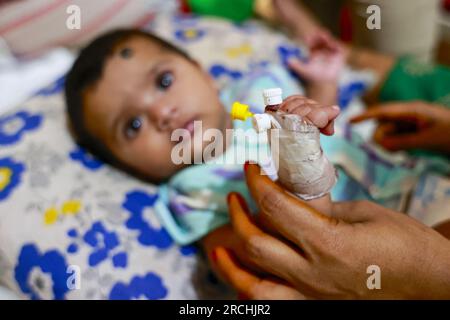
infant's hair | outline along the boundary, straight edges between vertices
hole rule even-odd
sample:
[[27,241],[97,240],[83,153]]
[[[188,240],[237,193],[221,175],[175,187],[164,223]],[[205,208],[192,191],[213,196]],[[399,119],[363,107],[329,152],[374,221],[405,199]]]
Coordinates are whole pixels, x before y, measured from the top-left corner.
[[[175,53],[191,61],[193,61],[186,53],[168,42],[152,34],[135,29],[118,29],[104,34],[98,37],[81,50],[73,65],[66,76],[65,85],[65,98],[68,117],[70,128],[74,137],[78,144],[103,161],[119,167],[124,170],[136,175],[119,162],[104,144],[87,130],[84,123],[83,96],[84,91],[89,87],[93,85],[101,78],[105,63],[109,57],[113,54],[116,47],[125,41],[132,37],[142,37],[157,44],[162,48]],[[128,58],[133,52],[120,52],[124,58]]]

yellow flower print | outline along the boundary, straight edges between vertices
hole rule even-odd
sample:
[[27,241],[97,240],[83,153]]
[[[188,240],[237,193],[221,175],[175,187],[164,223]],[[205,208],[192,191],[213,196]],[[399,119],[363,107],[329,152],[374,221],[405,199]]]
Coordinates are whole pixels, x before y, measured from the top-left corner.
[[11,180],[12,173],[11,169],[7,168],[0,168],[0,191],[6,188],[6,186],[8,186]]
[[253,50],[251,45],[247,44],[245,44],[235,47],[228,48],[226,51],[226,55],[230,58],[237,58],[242,55],[249,55],[251,54]]
[[62,205],[60,209],[59,209],[54,206],[51,207],[46,210],[44,214],[44,223],[47,225],[51,225],[55,223],[62,215],[75,215],[79,213],[80,213],[82,206],[82,202],[78,200],[72,200],[74,199],[66,201],[62,204]]
[[195,41],[201,38],[202,38],[205,33],[205,31],[200,29],[193,28],[189,28],[187,29],[182,29],[176,30],[175,35],[175,37],[179,40],[186,42],[190,42]]
[[62,213],[66,215],[74,215],[79,213],[81,209],[82,206],[81,201],[77,200],[70,200],[65,202],[64,201],[62,208]]
[[197,31],[194,29],[189,29],[185,31],[185,37],[189,39],[192,39],[196,37],[197,35]]
[[50,225],[54,224],[57,220],[58,216],[58,211],[55,207],[51,207],[45,211],[44,218],[44,222],[46,225]]

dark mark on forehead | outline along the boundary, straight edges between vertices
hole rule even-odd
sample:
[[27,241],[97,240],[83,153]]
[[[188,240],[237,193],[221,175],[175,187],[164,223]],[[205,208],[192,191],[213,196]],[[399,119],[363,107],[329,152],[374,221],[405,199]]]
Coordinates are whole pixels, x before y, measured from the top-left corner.
[[127,59],[131,58],[133,54],[133,50],[130,48],[126,47],[122,49],[121,49],[119,54],[122,58]]

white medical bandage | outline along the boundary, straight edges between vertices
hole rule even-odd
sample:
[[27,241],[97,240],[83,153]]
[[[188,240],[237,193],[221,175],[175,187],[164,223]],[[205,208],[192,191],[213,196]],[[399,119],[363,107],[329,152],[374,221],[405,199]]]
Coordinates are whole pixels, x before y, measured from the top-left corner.
[[275,166],[278,171],[278,177],[281,184],[288,190],[303,200],[311,200],[322,196],[329,192],[336,182],[336,172],[333,166],[325,156],[320,145],[320,133],[317,127],[308,123],[298,115],[288,114],[278,111],[268,113],[273,119],[274,126],[268,131],[271,146],[272,156]]

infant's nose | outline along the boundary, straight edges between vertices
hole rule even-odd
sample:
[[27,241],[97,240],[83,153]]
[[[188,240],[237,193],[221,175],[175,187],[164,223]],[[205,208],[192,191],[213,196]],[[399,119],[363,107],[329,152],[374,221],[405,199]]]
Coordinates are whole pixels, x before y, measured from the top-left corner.
[[155,125],[158,130],[162,131],[166,131],[171,129],[173,125],[174,120],[177,116],[177,109],[175,106],[171,105],[155,104],[149,108],[150,116]]

